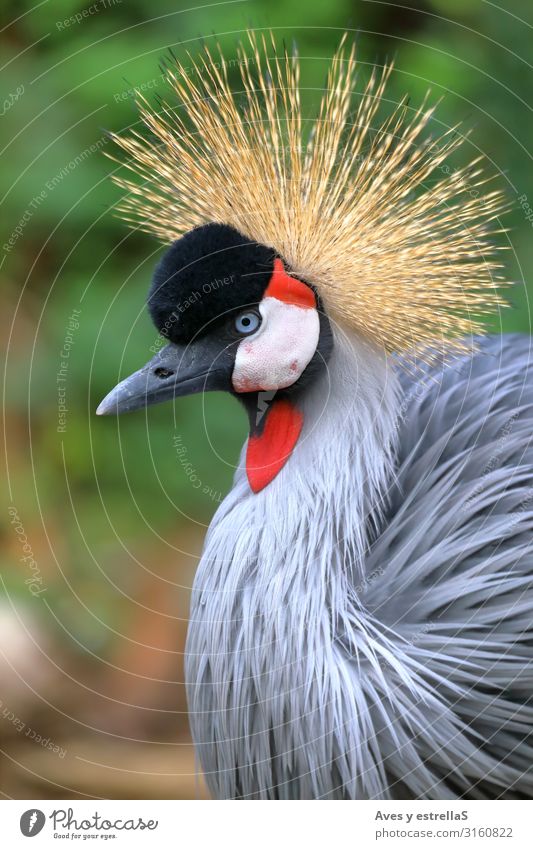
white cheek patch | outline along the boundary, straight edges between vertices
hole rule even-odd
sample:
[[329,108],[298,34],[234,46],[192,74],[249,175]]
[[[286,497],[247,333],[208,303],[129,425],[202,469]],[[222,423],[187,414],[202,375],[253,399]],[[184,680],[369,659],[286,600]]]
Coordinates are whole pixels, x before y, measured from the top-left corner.
[[286,303],[274,297],[264,297],[259,306],[263,321],[256,334],[242,340],[238,346],[232,378],[233,386],[236,392],[266,391],[283,389],[297,381],[315,353],[318,343],[320,330],[319,317],[316,309]]

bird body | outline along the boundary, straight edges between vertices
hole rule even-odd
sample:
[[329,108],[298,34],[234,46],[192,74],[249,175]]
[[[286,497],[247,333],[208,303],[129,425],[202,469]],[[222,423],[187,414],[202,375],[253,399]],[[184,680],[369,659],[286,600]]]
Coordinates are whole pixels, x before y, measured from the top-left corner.
[[254,496],[241,469],[211,525],[194,586],[187,654],[188,695],[193,733],[210,789],[221,798],[490,798],[531,794],[533,787],[533,751],[526,739],[533,726],[532,557],[533,504],[531,431],[533,382],[528,373],[530,339],[513,336],[480,341],[480,352],[431,369],[414,380],[397,366],[381,364],[380,379],[361,362],[361,346],[344,338],[343,356],[334,360],[305,413],[306,428],[290,460],[269,487]]
[[420,138],[433,113],[421,107],[410,118],[404,101],[385,122],[373,127],[390,69],[372,77],[352,114],[355,56],[342,46],[333,59],[318,117],[306,134],[299,98],[299,62],[250,34],[253,63],[241,61],[244,106],[232,94],[225,69],[207,51],[191,76],[179,63],[167,75],[182,104],[157,113],[140,97],[141,115],[153,136],[116,138],[136,179],[118,179],[128,193],[121,206],[124,216],[171,243],[156,269],[147,302],[151,317],[167,344],[145,366],[109,392],[97,412],[123,412],[194,392],[222,389],[240,401],[248,416],[249,433],[231,490],[212,521],[194,584],[186,656],[186,678],[193,738],[211,791],[218,798],[300,799],[522,797],[533,792],[532,611],[533,450],[530,445],[533,393],[527,337],[480,337],[483,316],[504,305],[498,289],[503,284],[490,235],[500,230],[501,193],[487,190],[478,161],[457,170],[440,167],[461,140],[451,129],[439,140]]

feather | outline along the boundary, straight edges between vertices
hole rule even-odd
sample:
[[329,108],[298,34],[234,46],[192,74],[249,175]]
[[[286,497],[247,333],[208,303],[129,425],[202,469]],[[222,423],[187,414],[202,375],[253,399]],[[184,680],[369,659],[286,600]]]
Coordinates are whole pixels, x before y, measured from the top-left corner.
[[[318,288],[329,314],[389,352],[404,351],[427,358],[430,350],[464,346],[463,336],[482,331],[482,317],[505,304],[497,290],[505,284],[497,251],[491,244],[491,236],[500,230],[499,217],[506,206],[501,192],[489,186],[479,158],[455,170],[444,163],[466,138],[452,127],[436,139],[424,134],[435,112],[426,99],[416,111],[400,101],[385,120],[379,118],[392,65],[373,71],[362,95],[355,97],[355,46],[348,47],[346,34],[331,61],[326,86],[315,120],[304,119],[301,106],[299,58],[277,48],[274,37],[248,32],[248,46],[240,45],[237,60],[227,61],[219,48],[214,56],[206,46],[199,60],[189,57],[189,69],[172,56],[164,73],[179,103],[156,112],[141,93],[136,94],[141,118],[149,133],[112,136],[127,157],[124,163],[129,175],[114,178],[127,193],[117,208],[129,222],[169,243],[196,226],[214,221],[229,224],[251,239],[275,249],[293,274]],[[227,68],[238,64],[242,93],[232,92]]]
[[260,495],[251,495],[242,469],[237,472],[235,485],[213,520],[195,582],[186,661],[191,727],[210,788],[215,796],[276,799],[418,798],[433,799],[530,797],[533,791],[533,656],[531,532],[533,528],[531,421],[532,386],[528,370],[530,340],[525,337],[477,340],[478,354],[427,367],[416,384],[401,362],[382,359],[356,336],[337,336],[328,374],[307,394],[304,436],[284,470]]

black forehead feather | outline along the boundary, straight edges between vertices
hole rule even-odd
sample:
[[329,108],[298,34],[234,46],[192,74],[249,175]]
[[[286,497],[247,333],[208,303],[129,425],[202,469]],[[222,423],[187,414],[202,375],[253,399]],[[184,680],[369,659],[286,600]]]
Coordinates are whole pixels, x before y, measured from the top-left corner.
[[260,301],[273,272],[275,253],[271,248],[255,243],[227,225],[211,223],[194,229],[172,244],[164,255],[156,268],[148,298],[148,307],[153,321],[160,333],[175,342],[187,342],[199,334],[212,330],[214,321],[221,319],[230,312]]

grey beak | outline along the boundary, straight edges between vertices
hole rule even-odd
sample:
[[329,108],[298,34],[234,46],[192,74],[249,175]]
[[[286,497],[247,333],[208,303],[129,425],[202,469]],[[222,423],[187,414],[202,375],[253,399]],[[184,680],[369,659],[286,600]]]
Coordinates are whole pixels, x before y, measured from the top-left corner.
[[231,364],[226,357],[220,357],[220,349],[212,349],[208,344],[181,346],[170,343],[155,355],[143,368],[129,376],[108,393],[96,410],[96,415],[109,415],[132,411],[177,397],[204,391],[231,388]]

